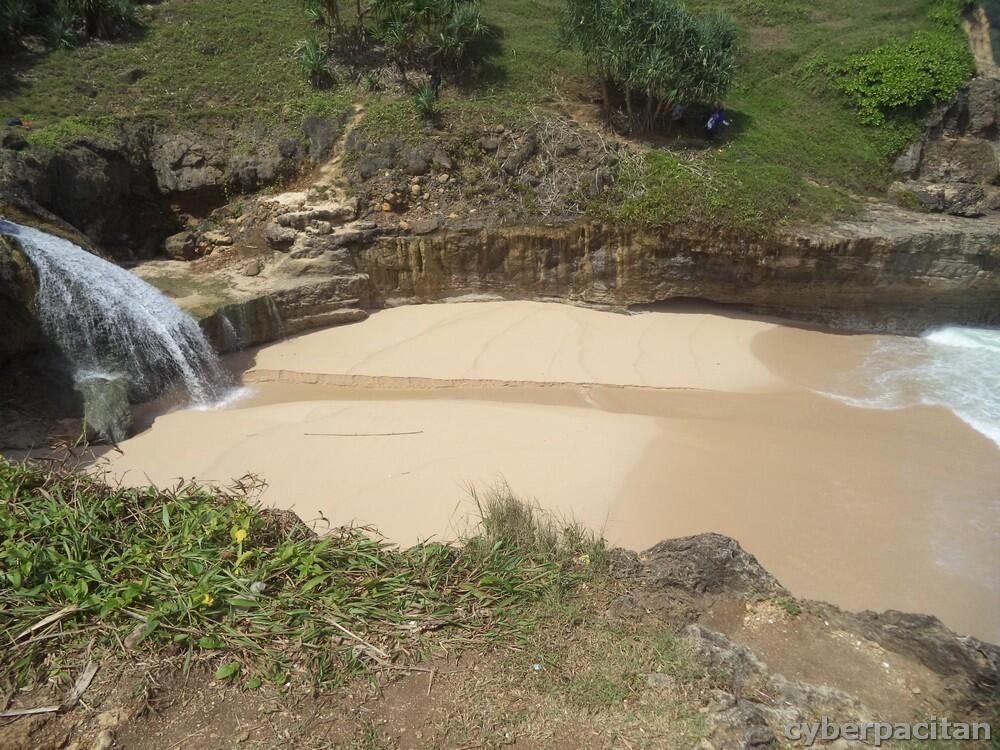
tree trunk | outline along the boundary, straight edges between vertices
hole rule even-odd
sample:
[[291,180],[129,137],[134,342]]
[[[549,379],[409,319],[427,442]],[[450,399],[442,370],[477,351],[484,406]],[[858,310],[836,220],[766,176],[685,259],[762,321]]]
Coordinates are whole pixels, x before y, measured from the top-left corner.
[[632,91],[630,87],[626,86],[625,89],[625,93],[626,109],[630,127],[630,129],[635,129],[635,123],[632,102]]
[[601,82],[603,102],[606,120],[609,124],[612,118],[611,109],[612,104],[611,103],[608,78],[602,75],[601,78]]

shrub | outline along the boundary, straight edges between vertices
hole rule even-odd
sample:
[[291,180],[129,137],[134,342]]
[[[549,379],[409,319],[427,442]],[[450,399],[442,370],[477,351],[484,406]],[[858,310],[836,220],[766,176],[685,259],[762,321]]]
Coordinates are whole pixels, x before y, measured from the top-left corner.
[[46,32],[55,46],[73,46],[93,37],[109,39],[120,35],[135,23],[135,8],[132,0],[0,0],[0,51],[14,49],[24,33]]
[[935,0],[928,12],[929,18],[940,25],[951,28],[959,28],[962,13],[974,5],[974,0]]
[[437,115],[437,102],[438,96],[436,91],[430,82],[426,82],[417,89],[414,95],[414,102],[420,116],[426,120],[433,120]]
[[402,72],[418,64],[441,66],[455,71],[472,62],[481,51],[481,45],[490,35],[489,28],[483,19],[479,3],[475,0],[372,0],[370,7],[374,22],[374,37],[384,44],[388,53]]
[[300,66],[307,76],[311,84],[318,88],[328,83],[329,79],[328,61],[329,55],[327,47],[314,38],[300,41],[296,47],[295,53]]
[[838,86],[857,106],[862,121],[871,125],[885,124],[887,116],[899,114],[908,109],[917,109],[950,100],[973,73],[975,69],[974,60],[963,38],[957,34],[946,31],[917,32],[909,40],[893,40],[867,53],[852,56],[839,70]]
[[611,89],[621,92],[630,126],[637,130],[652,130],[677,104],[720,100],[732,83],[740,53],[736,27],[729,17],[717,12],[698,16],[689,12],[675,0],[565,0],[559,26],[562,45],[579,49],[602,80],[606,106],[610,107]]
[[32,6],[28,0],[0,0],[0,52],[14,48],[25,28],[31,23],[33,16]]

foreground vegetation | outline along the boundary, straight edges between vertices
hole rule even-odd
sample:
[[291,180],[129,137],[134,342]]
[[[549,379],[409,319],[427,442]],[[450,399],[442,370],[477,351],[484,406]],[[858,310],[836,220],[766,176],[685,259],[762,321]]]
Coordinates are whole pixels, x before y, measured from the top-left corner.
[[529,609],[543,598],[560,596],[597,573],[604,560],[604,545],[576,529],[545,520],[504,491],[482,499],[482,526],[460,547],[431,542],[400,550],[357,528],[343,528],[317,538],[302,523],[258,507],[250,498],[253,482],[224,493],[193,485],[167,490],[110,486],[86,475],[14,465],[0,459],[0,673],[20,685],[59,680],[80,669],[80,656],[93,648],[110,654],[176,652],[184,654],[184,671],[194,664],[212,663],[217,679],[237,681],[248,689],[292,684],[335,685],[361,670],[389,668],[399,660],[419,659],[431,647],[489,644],[524,627]]
[[[357,101],[367,105],[364,126],[384,139],[409,140],[424,132],[424,116],[434,114],[438,128],[452,134],[485,125],[524,129],[551,111],[586,115],[579,102],[594,100],[602,91],[583,53],[557,45],[559,16],[570,5],[562,0],[500,0],[483,6],[448,3],[303,3],[298,0],[253,0],[221,4],[208,0],[167,0],[159,5],[137,6],[136,32],[121,42],[21,53],[5,59],[6,76],[0,96],[3,114],[34,121],[34,140],[57,145],[81,133],[105,132],[116,119],[147,115],[176,128],[209,121],[233,131],[294,130],[307,114],[339,115]],[[724,137],[708,144],[702,134],[706,111],[665,88],[663,96],[647,97],[661,122],[675,100],[688,105],[687,120],[665,138],[654,134],[619,165],[612,194],[584,208],[604,218],[655,225],[690,222],[735,229],[767,230],[788,221],[817,221],[852,213],[861,198],[885,193],[892,157],[919,132],[922,115],[936,103],[951,96],[973,71],[958,19],[969,0],[894,0],[890,3],[835,0],[689,0],[687,7],[700,18],[731,18],[738,30],[742,52],[725,102],[733,124]],[[395,11],[439,6],[445,10],[430,26]],[[427,92],[427,67],[441,64],[447,73],[440,96]],[[712,47],[733,51],[725,22],[718,23]],[[341,40],[344,34],[363,36],[374,57]],[[709,100],[726,87],[697,94]],[[408,74],[408,86],[398,85],[398,72]],[[412,26],[420,35],[402,33]]]

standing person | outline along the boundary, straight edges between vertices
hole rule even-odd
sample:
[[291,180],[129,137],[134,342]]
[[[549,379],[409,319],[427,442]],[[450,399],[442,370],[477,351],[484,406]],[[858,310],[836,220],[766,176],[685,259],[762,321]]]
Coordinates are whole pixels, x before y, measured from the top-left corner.
[[727,117],[725,106],[721,103],[719,103],[708,120],[705,127],[707,140],[713,140],[717,132],[723,127],[731,124]]

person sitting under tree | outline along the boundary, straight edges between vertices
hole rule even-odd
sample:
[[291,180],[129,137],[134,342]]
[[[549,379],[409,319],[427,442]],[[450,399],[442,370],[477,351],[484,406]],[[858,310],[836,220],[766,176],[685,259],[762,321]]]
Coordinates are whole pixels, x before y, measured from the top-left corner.
[[716,134],[722,127],[729,126],[731,123],[727,118],[726,110],[724,105],[719,103],[706,123],[705,128],[707,140],[713,140]]

